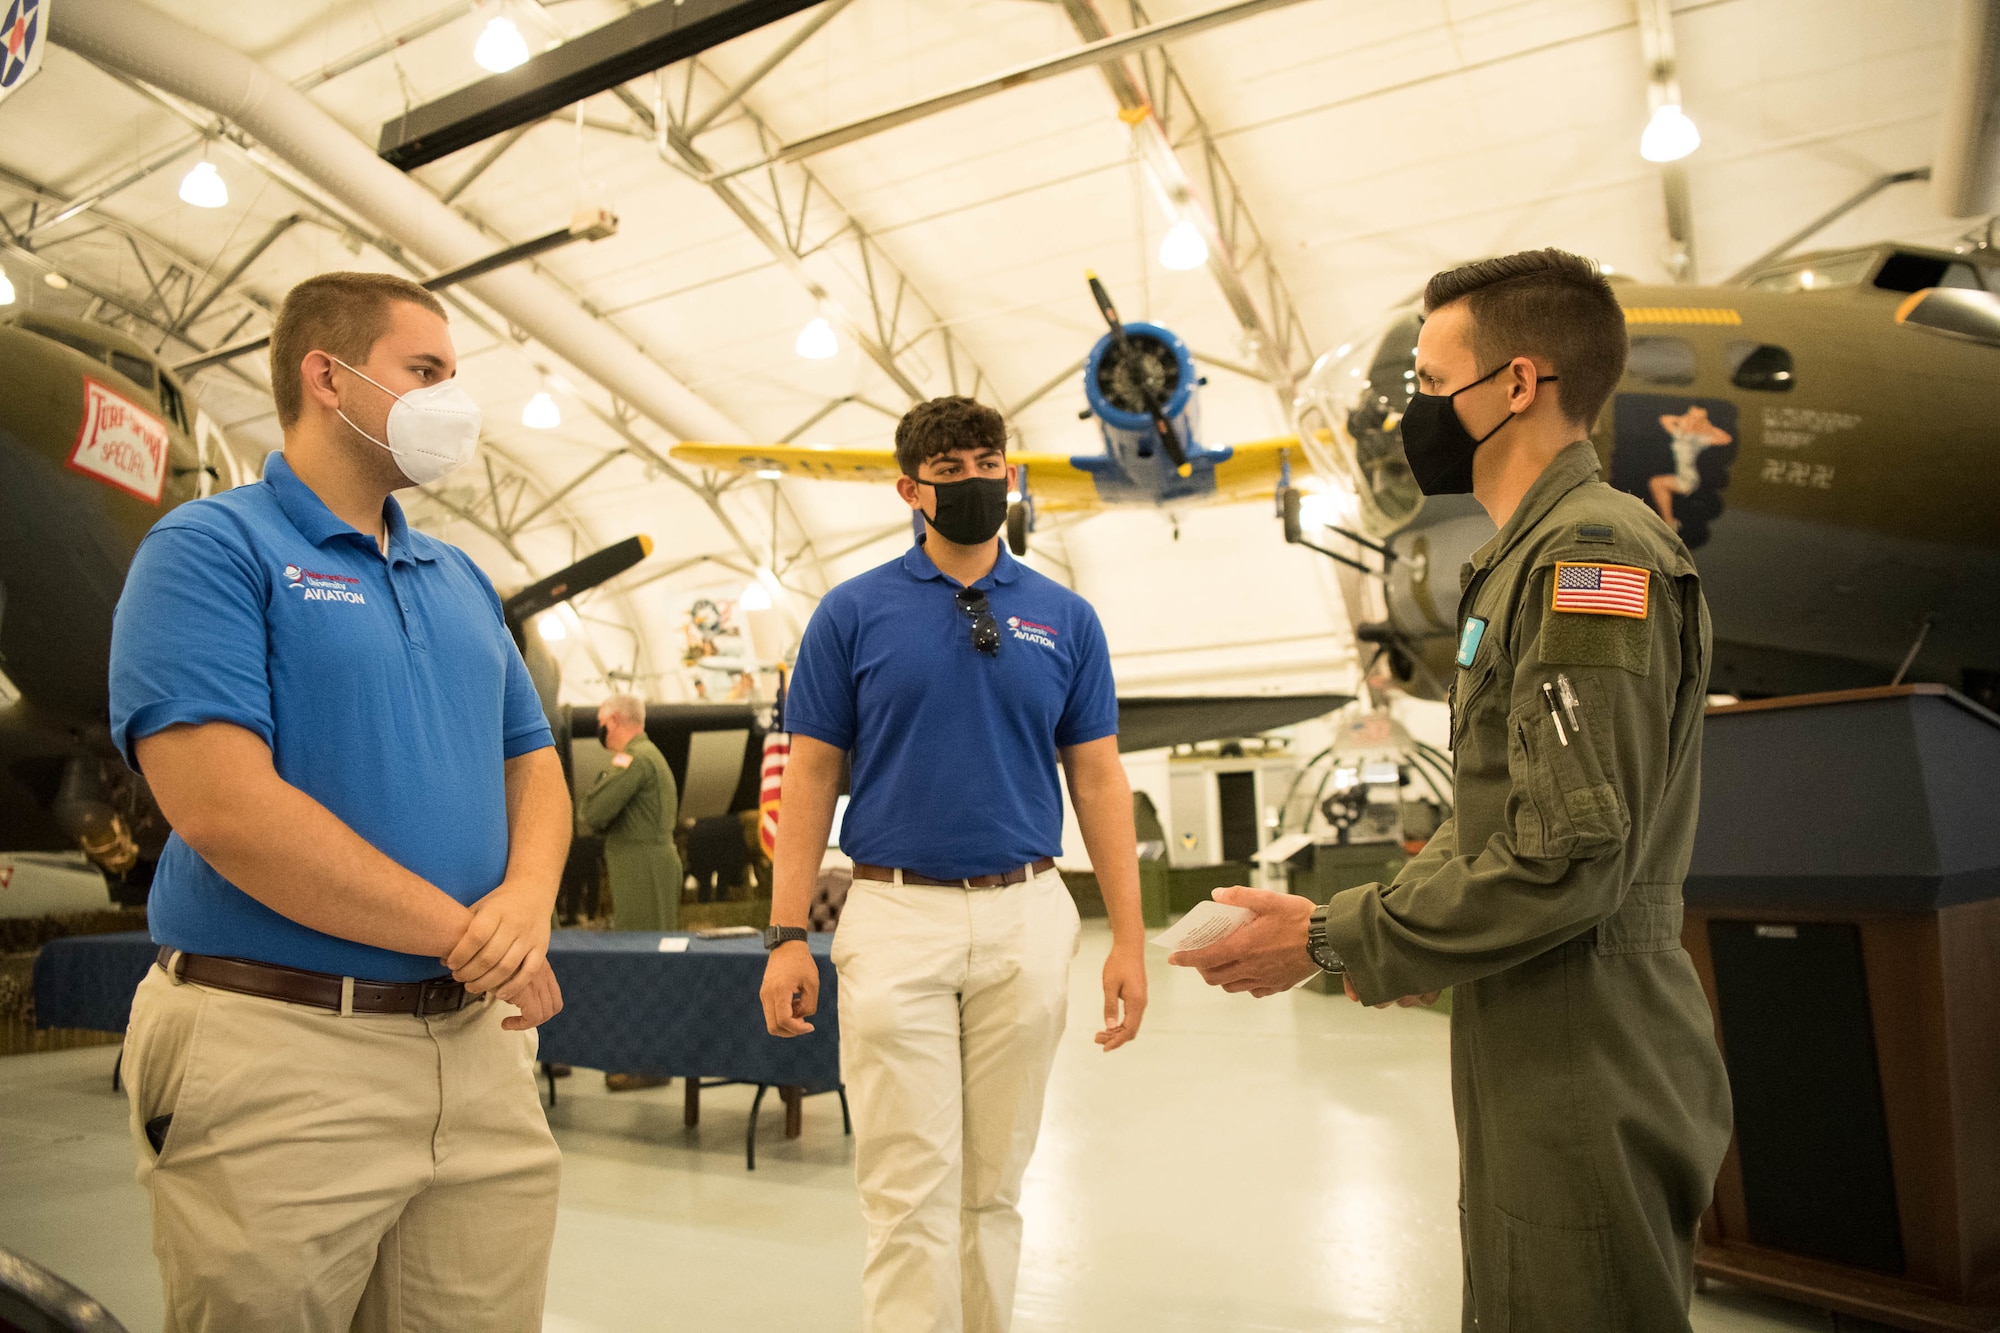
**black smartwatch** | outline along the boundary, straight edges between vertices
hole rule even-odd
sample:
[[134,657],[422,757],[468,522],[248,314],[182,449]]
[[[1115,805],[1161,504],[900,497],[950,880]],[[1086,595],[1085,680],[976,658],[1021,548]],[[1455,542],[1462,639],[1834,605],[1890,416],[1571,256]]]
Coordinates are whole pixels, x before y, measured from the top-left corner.
[[1345,972],[1345,961],[1327,942],[1325,928],[1328,905],[1320,905],[1310,915],[1307,939],[1307,952],[1313,965],[1328,973],[1340,974]]
[[796,941],[803,942],[808,939],[808,931],[802,928],[778,926],[773,925],[766,928],[763,933],[763,941],[767,951],[774,950],[785,942]]

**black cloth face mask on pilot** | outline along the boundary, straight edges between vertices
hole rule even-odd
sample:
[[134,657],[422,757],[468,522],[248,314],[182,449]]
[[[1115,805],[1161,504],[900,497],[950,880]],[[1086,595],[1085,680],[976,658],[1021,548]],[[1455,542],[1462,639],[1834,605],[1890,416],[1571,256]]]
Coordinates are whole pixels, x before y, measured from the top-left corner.
[[[1447,396],[1415,392],[1402,417],[1400,428],[1406,459],[1420,491],[1427,496],[1470,493],[1473,489],[1473,460],[1476,450],[1520,414],[1511,412],[1489,432],[1474,440],[1459,417],[1453,401],[1458,395],[1490,380],[1514,363],[1510,360]],[[1557,375],[1537,376],[1537,384],[1557,381]]]
[[938,533],[952,543],[964,546],[977,546],[993,538],[1006,518],[1008,503],[1008,480],[1004,477],[976,477],[948,483],[920,482],[935,490],[935,516],[926,516]]

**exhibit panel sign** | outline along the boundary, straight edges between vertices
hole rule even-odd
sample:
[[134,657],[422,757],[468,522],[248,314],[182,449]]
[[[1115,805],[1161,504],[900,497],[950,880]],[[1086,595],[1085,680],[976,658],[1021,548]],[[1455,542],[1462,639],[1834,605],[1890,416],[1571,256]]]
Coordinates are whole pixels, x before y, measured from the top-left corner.
[[50,0],[8,0],[3,21],[0,21],[0,102],[30,79],[41,68],[44,50]]

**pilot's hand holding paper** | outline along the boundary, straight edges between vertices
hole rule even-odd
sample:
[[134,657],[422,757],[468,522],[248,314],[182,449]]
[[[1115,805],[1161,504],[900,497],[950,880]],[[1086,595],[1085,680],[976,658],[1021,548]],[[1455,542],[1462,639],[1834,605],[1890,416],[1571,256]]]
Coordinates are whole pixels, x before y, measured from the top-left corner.
[[[1305,897],[1240,886],[1215,889],[1214,904],[1201,904],[1174,928],[1183,929],[1205,908],[1219,908],[1239,923],[1218,937],[1204,922],[1195,923],[1208,937],[1188,948],[1175,939],[1176,952],[1169,955],[1169,964],[1196,967],[1205,981],[1231,992],[1249,991],[1256,999],[1287,991],[1318,972],[1306,951],[1307,926],[1315,905]],[[1166,934],[1153,942],[1166,943]],[[1208,922],[1217,918],[1205,913]]]

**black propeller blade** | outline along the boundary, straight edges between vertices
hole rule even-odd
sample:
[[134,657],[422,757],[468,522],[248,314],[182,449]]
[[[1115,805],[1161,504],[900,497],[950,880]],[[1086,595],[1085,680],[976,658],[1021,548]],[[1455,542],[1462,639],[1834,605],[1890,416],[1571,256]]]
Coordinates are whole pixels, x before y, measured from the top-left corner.
[[[1153,423],[1160,442],[1170,459],[1184,474],[1188,466],[1185,450],[1166,417],[1157,397],[1142,377],[1135,374],[1132,381]],[[1086,277],[1097,306],[1108,324],[1113,344],[1121,358],[1130,364],[1136,359],[1124,326],[1105,288],[1094,271],[1086,271]]]
[[503,615],[518,638],[525,623],[534,616],[603,583],[636,565],[651,553],[651,538],[640,534],[605,548],[515,593],[502,603]]

